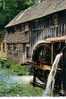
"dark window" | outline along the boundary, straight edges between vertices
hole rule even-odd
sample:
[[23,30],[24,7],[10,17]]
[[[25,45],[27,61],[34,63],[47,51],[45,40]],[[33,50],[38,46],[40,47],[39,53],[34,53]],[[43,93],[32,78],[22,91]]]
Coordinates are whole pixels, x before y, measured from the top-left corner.
[[25,29],[25,25],[23,23],[22,25],[22,31],[26,30]]
[[18,48],[17,44],[12,44],[12,48],[13,50],[12,51],[14,56],[17,57],[19,52],[18,53]]
[[11,50],[12,49],[12,45],[10,44],[8,44],[8,50]]
[[16,30],[20,32],[22,31],[22,25],[21,24],[16,26]]
[[11,27],[7,29],[8,33],[14,33],[16,31],[14,27]]
[[8,54],[12,54],[12,44],[7,44],[8,46]]
[[29,47],[26,47],[26,57],[29,58],[30,57],[29,52]]
[[23,54],[25,51],[25,44],[23,44]]
[[15,51],[17,49],[17,45],[15,44],[13,44],[13,50]]

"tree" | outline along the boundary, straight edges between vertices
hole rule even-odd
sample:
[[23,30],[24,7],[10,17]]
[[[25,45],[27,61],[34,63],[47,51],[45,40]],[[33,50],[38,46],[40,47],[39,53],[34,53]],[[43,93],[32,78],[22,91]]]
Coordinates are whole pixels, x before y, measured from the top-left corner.
[[8,23],[14,16],[15,15],[17,14],[17,10],[15,9],[17,9],[17,5],[16,0],[0,0],[0,28],[3,27],[4,27],[4,25]]
[[27,8],[33,4],[33,1],[31,0],[15,0],[17,1],[18,9],[19,10],[23,10]]
[[20,12],[22,10],[24,10],[33,4],[33,1],[31,0],[0,0],[0,30],[2,27],[3,29],[5,25],[12,19],[14,18],[12,17],[15,17],[19,11]]

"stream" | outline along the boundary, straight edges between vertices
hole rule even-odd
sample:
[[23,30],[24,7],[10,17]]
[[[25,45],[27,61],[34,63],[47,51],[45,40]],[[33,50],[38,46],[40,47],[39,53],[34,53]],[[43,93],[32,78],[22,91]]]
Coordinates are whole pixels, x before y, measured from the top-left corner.
[[5,86],[9,86],[9,87],[14,85],[17,84],[28,84],[32,81],[33,77],[34,76],[24,76],[12,75],[8,72],[5,70],[1,70],[0,73],[0,82],[4,82],[3,83],[7,85]]

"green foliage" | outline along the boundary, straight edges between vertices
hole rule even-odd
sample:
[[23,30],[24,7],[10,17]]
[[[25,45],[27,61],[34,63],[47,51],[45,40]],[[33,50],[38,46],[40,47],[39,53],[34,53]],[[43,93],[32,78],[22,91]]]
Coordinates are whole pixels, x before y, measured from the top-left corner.
[[17,5],[16,0],[1,0],[0,14],[0,25],[4,25],[3,26],[9,22],[14,16],[15,14],[16,16],[17,11],[17,9],[16,11]]
[[[14,89],[18,90],[17,93],[18,96],[41,96],[42,94],[42,89],[38,87],[32,87],[34,86],[27,84],[29,85],[19,85],[19,84],[15,86],[16,87],[11,89]],[[14,90],[11,91],[13,92]]]
[[[17,74],[18,75],[28,75],[29,71],[28,73],[28,68],[25,66],[19,65],[14,62],[10,60],[1,60],[0,58],[0,78],[1,76],[0,81],[0,96],[42,96],[43,89],[38,87],[34,87],[30,84],[28,84],[20,83],[19,85],[18,81],[16,84],[16,82],[12,84],[13,83],[10,84],[9,82],[9,84],[5,81],[8,81],[9,78],[7,78],[11,76],[10,75],[12,76]],[[10,65],[10,66],[8,69],[7,66]],[[4,76],[5,80],[2,79]],[[2,63],[4,64],[1,64]]]
[[11,69],[12,72],[18,75],[28,75],[29,74],[27,66],[23,66],[16,64],[12,64],[10,69]]
[[2,82],[0,82],[0,96],[41,96],[43,91],[44,90],[38,87],[33,87],[32,85],[28,84],[24,85],[26,84],[16,84],[10,87],[8,87]]
[[12,19],[17,15],[17,13],[21,11],[22,10],[24,10],[33,4],[33,0],[0,0],[0,30],[2,27],[3,29],[5,25]]
[[18,10],[23,10],[27,8],[33,4],[33,1],[31,0],[17,0],[17,4]]
[[29,70],[27,66],[23,65],[16,64],[16,63],[11,60],[4,60],[0,59],[0,70],[1,68],[4,69],[8,69],[9,72],[13,74],[20,75],[28,75],[29,74]]
[[0,0],[0,32],[2,28],[3,30],[4,28],[4,27],[7,23],[8,25],[8,22],[12,20],[21,10],[25,10],[26,9],[34,4],[37,4],[38,0]]
[[8,60],[7,63],[11,65],[9,69],[11,69],[9,70],[15,74],[20,75],[28,75],[29,73],[28,67],[25,65],[16,64],[14,61],[10,60]]

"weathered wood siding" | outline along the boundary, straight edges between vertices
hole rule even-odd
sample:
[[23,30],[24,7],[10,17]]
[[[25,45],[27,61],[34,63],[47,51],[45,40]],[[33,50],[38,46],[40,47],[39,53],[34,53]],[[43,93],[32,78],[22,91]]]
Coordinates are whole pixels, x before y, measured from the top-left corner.
[[8,33],[6,33],[5,40],[7,44],[7,57],[10,59],[14,60],[18,63],[25,63],[27,59],[28,56],[31,56],[29,55],[30,53],[29,49],[30,51],[30,46],[27,47],[28,43],[29,45],[30,39],[30,33],[29,24],[25,23],[27,24],[22,24],[15,26],[11,27],[8,29]]
[[42,40],[43,40],[49,37],[54,37],[66,35],[66,11],[64,11],[62,12],[48,16],[40,19],[34,20],[31,24],[31,41],[32,47],[37,41]]
[[[49,37],[54,37],[66,35],[66,11],[63,11],[61,12],[47,16],[43,18],[37,19],[27,23],[16,25],[18,26],[13,26],[11,30],[13,30],[9,32],[6,37],[6,41],[10,46],[10,43],[12,47],[11,50],[8,48],[8,52],[6,53],[8,53],[8,57],[10,57],[12,59],[17,61],[17,64],[19,61],[19,63],[23,62],[21,63],[25,63],[25,61],[31,58],[32,53],[32,49],[35,43],[40,40],[44,40]],[[13,51],[13,46],[15,44],[16,47]]]

